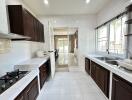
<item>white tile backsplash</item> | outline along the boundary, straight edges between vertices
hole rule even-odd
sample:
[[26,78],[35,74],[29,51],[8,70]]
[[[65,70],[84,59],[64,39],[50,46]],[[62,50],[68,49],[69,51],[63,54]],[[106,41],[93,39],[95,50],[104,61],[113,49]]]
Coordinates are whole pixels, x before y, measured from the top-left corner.
[[10,51],[11,47],[11,40],[7,39],[0,39],[0,54],[6,53]]

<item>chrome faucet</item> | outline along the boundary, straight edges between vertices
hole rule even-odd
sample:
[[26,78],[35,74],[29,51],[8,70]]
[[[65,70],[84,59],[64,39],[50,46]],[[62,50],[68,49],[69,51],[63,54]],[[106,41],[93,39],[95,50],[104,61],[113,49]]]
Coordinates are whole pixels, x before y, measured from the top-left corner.
[[106,49],[107,54],[110,54],[109,49]]

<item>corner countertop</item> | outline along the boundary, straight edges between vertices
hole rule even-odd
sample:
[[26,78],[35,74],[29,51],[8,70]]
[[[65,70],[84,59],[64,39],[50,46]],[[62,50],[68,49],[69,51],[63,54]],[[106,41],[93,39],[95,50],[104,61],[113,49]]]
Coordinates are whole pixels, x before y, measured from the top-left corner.
[[26,76],[21,79],[8,89],[0,95],[0,100],[14,100],[23,90],[26,86],[28,86],[29,83],[39,74],[39,70],[38,69],[34,69],[36,70],[33,70],[26,75]]
[[28,86],[29,83],[37,76],[39,76],[39,67],[47,61],[50,57],[48,54],[47,56],[46,56],[42,58],[33,58],[20,63],[20,64],[15,65],[14,68],[14,69],[18,69],[22,71],[29,71],[29,73],[27,74],[21,79],[8,89],[0,95],[0,100],[14,100],[22,91],[26,86]]
[[89,54],[90,55],[85,55],[86,58],[88,58],[93,61],[105,68],[111,72],[123,78],[131,83],[132,83],[132,71],[129,71],[119,67],[118,66],[109,64],[94,57],[99,57],[102,55]]
[[16,68],[14,69],[19,69],[25,71],[23,70],[30,71],[34,69],[38,68],[47,61],[50,57],[48,54],[47,56],[40,58],[33,58],[20,63],[14,66]]

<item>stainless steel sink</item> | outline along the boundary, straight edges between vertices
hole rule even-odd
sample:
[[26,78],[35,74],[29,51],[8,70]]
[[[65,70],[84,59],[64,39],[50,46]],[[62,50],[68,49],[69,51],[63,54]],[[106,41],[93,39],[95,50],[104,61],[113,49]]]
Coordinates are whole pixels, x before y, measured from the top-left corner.
[[113,57],[94,57],[100,60],[123,60],[121,58]]
[[111,57],[95,57],[98,59],[112,65],[117,65],[118,67],[118,61],[116,60],[121,60],[121,58]]
[[105,57],[96,57],[97,59],[105,61],[106,60],[115,60],[113,58]]
[[106,60],[105,62],[112,65],[117,65],[118,66],[119,65],[117,61],[115,60]]

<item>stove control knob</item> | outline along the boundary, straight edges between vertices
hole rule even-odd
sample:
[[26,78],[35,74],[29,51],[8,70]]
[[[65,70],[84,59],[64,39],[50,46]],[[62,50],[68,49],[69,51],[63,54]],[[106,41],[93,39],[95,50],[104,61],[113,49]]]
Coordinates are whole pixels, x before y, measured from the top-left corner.
[[12,84],[13,82],[13,80],[10,80],[9,83]]
[[19,76],[16,76],[15,79],[18,80],[19,78]]
[[5,85],[4,83],[1,87],[2,90],[4,90],[6,86]]

